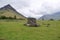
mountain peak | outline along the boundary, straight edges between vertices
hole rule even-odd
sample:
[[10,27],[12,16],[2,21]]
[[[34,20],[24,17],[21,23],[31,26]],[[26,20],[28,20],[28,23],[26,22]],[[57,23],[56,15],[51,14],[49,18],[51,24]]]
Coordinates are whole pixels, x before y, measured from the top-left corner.
[[7,5],[6,5],[0,8],[0,10],[5,9],[15,9],[9,4]]
[[11,9],[15,9],[9,4],[7,5],[3,6],[5,7],[0,8],[1,9],[9,9],[7,8]]
[[5,7],[13,7],[9,4],[7,5],[3,6]]
[[11,10],[20,15],[26,18],[26,17],[21,14],[20,13],[16,11],[17,10],[13,8],[15,7],[13,7],[9,4],[7,5],[6,5],[0,8],[0,10]]

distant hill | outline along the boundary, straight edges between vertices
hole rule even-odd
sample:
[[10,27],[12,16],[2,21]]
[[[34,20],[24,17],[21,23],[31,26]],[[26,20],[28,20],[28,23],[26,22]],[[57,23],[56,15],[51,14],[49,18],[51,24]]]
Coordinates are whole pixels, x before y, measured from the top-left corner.
[[23,19],[27,18],[26,17],[19,13],[9,4],[1,8],[0,9],[0,16],[12,17],[16,16],[17,19],[22,18]]
[[43,18],[45,20],[54,19],[55,20],[59,20],[60,18],[60,12],[56,12],[56,13],[48,15],[45,15],[40,18],[41,20]]

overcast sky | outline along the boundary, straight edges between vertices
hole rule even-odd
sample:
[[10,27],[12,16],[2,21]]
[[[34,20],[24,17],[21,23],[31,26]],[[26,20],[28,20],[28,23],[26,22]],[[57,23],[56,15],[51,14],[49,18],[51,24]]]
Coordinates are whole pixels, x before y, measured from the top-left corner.
[[60,0],[0,0],[0,7],[4,7],[2,6],[9,4],[13,7],[19,12],[25,16],[29,17],[33,17],[38,18],[44,15],[48,14],[52,14],[58,11],[60,11]]

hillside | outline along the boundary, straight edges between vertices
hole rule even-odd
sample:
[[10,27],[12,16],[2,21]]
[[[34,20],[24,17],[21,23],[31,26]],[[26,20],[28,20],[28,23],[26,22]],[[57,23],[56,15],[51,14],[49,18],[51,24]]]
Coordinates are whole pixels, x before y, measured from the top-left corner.
[[23,19],[27,18],[26,17],[16,11],[12,6],[8,4],[9,5],[3,6],[5,7],[0,8],[0,16],[3,16],[1,15],[8,17],[12,17],[16,16],[17,19],[22,18]]

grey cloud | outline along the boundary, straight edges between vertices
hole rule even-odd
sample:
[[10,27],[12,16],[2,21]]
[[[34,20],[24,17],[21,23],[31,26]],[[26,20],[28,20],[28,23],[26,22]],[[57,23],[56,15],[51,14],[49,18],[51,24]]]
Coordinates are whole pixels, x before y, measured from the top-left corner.
[[34,18],[40,17],[47,14],[51,14],[55,12],[60,11],[60,0],[0,0],[0,7],[5,5],[8,4],[12,5],[17,11],[22,13],[24,15],[28,17],[31,16],[32,17],[36,17]]

